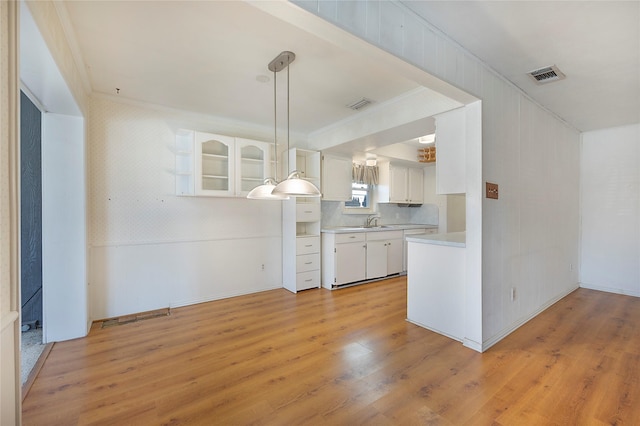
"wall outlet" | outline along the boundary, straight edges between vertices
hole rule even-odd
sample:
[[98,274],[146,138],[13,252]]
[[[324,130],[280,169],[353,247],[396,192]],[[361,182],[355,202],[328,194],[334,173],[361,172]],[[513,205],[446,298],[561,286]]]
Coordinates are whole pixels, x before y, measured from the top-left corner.
[[572,271],[573,271],[574,267],[573,269],[573,265],[571,262],[569,265],[569,270]]
[[515,287],[511,287],[510,292],[510,298],[512,302],[515,301],[516,297],[516,289]]
[[261,271],[264,272],[265,270],[265,264],[261,264]]

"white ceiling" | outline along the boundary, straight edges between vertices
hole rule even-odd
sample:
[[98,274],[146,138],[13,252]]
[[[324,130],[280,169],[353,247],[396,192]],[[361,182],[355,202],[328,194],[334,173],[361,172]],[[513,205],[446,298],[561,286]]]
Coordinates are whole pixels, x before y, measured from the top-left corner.
[[[420,84],[395,72],[366,54],[348,53],[337,45],[281,20],[253,5],[237,1],[166,2],[162,1],[69,1],[59,6],[78,61],[86,71],[87,87],[94,92],[246,122],[266,127],[273,126],[273,77],[266,65],[283,50],[292,50],[297,57],[291,68],[291,131],[307,135],[355,115],[346,105],[363,97],[369,98],[380,104],[416,89]],[[581,131],[640,122],[640,63],[639,2],[495,2],[477,1],[465,2],[403,1],[412,9],[509,79],[536,100]],[[527,79],[525,72],[554,63],[568,76],[566,80],[538,87]],[[278,73],[279,89],[284,88],[284,73]],[[270,77],[268,82],[258,82],[259,75]]]
[[[586,131],[640,122],[640,1],[401,1],[408,7],[515,84],[535,100],[581,131]],[[527,76],[527,72],[555,64],[567,77],[563,80],[538,86]]]
[[[365,97],[380,103],[417,88],[419,84],[385,70],[366,58],[349,55],[339,47],[278,19],[249,4],[242,2],[198,1],[194,2],[134,1],[99,2],[93,1],[72,1],[65,4],[88,76],[92,91],[114,95],[118,87],[120,97],[267,126],[273,126],[273,75],[266,66],[281,52],[288,49],[297,55],[290,68],[290,101],[291,127],[293,131],[307,134],[356,114],[345,106]],[[286,96],[286,72],[277,73],[279,117],[285,116]]]

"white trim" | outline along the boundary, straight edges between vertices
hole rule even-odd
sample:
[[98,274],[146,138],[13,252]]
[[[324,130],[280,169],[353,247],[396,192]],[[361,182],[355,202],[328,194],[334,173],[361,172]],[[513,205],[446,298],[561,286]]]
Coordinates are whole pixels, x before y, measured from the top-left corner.
[[553,305],[579,288],[579,287],[576,283],[576,287],[571,288],[567,291],[552,299],[528,316],[525,317],[515,323],[510,327],[495,335],[491,338],[483,342],[481,352],[484,352],[523,325]]
[[463,342],[463,346],[481,353],[483,352],[483,348],[481,344],[475,341],[465,338],[464,338]]
[[640,290],[636,291],[630,291],[618,288],[604,286],[581,282],[579,287],[582,288],[593,290],[606,292],[616,294],[631,296],[636,297],[640,297]]
[[438,334],[442,336],[446,337],[457,342],[464,343],[464,341],[454,336],[448,334],[436,329],[427,326],[421,323],[411,320],[407,318],[406,321],[413,324]]
[[[210,297],[195,299],[178,301],[169,303],[169,309],[177,308],[182,307],[219,300],[240,296],[254,294],[257,292],[252,290],[253,291],[241,292],[235,292],[217,296],[215,297]],[[279,289],[283,289],[282,283],[280,285],[269,287],[259,290],[261,292],[265,291],[269,291]]]
[[272,238],[280,239],[283,235],[265,235],[263,236],[230,237],[218,238],[192,239],[162,240],[152,240],[133,242],[104,242],[90,245],[90,248],[121,247],[134,246],[157,245],[182,244],[189,243],[214,242],[225,241],[251,240],[262,239],[274,239]]
[[40,101],[26,85],[21,79],[20,82],[20,89],[27,97],[37,108],[41,113],[45,113],[48,112],[45,107]]

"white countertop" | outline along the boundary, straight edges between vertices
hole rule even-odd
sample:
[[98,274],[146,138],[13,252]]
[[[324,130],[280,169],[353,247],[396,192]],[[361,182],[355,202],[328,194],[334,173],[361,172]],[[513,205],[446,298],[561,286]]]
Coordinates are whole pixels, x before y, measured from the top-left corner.
[[449,246],[466,248],[466,232],[453,232],[455,233],[435,234],[422,234],[406,236],[406,241],[411,242],[427,244]]
[[368,232],[392,231],[396,230],[417,229],[437,229],[439,225],[421,224],[391,224],[389,225],[384,225],[375,227],[353,226],[347,226],[333,227],[323,228],[321,232],[338,234],[339,233]]

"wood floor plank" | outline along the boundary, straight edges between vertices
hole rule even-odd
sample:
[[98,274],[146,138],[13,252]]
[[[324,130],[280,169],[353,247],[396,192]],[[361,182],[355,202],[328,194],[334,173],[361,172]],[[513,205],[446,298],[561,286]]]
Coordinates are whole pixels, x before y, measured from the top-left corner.
[[581,289],[564,298],[483,354],[406,321],[406,279],[399,278],[333,291],[319,289],[293,294],[281,289],[175,309],[169,315],[106,328],[95,323],[88,337],[55,344],[23,404],[23,425],[280,425],[284,424],[371,425],[526,425],[640,424],[640,335],[640,299]]

